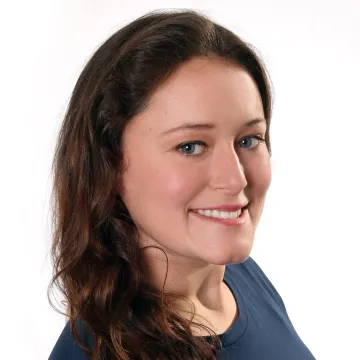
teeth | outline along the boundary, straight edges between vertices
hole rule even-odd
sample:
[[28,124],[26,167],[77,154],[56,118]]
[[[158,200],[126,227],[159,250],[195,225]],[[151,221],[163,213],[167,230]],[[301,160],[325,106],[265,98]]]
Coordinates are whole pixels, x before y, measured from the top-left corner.
[[220,211],[216,210],[198,210],[194,211],[205,216],[210,217],[222,219],[234,219],[240,216],[241,212],[241,209],[238,210],[233,212]]

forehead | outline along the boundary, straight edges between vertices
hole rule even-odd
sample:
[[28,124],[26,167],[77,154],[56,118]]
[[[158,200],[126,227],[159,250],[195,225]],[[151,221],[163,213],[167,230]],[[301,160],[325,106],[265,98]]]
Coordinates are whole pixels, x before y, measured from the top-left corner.
[[264,116],[261,98],[255,83],[249,74],[241,68],[235,65],[227,63],[220,59],[212,58],[195,58],[182,65],[156,89],[146,109],[135,122],[139,125],[150,126],[159,130],[163,131],[172,126],[191,121],[215,122],[223,122],[225,118],[230,121],[234,120],[238,123],[242,121],[246,122],[251,118]]

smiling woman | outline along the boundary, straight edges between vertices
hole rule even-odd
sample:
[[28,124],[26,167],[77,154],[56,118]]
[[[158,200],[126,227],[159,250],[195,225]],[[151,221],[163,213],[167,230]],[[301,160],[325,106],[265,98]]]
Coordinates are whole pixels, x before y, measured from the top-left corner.
[[295,332],[280,296],[250,255],[256,230],[271,180],[269,127],[271,116],[271,91],[265,67],[250,46],[230,31],[193,11],[149,13],[119,30],[98,49],[85,68],[76,85],[59,136],[54,162],[54,209],[55,229],[53,242],[54,278],[50,286],[57,285],[62,291],[67,302],[68,321],[50,356],[51,360],[120,359],[175,359],[207,360],[214,359],[315,359]]
[[[193,58],[181,65],[158,87],[145,111],[134,117],[123,133],[123,147],[128,165],[118,186],[118,191],[139,231],[140,248],[146,245],[162,246],[166,251],[171,265],[168,274],[171,280],[164,288],[170,292],[179,291],[179,282],[171,279],[173,263],[188,270],[183,276],[195,273],[204,263],[220,265],[243,262],[249,255],[256,226],[259,219],[270,182],[269,152],[265,143],[256,139],[264,139],[266,131],[266,122],[252,120],[256,118],[264,118],[261,97],[256,85],[249,74],[240,67],[213,56]],[[239,204],[248,204],[247,208],[237,220],[222,219],[222,215],[227,218],[226,207],[235,206],[232,211],[240,210]],[[200,301],[199,296],[207,297],[207,290],[202,294],[189,294],[186,283],[181,292]],[[190,211],[194,208],[211,209],[221,212],[201,214]],[[235,227],[231,230],[218,225],[240,224],[244,219],[248,220],[241,226]],[[194,282],[201,286],[205,273]],[[145,252],[149,256],[158,251],[153,248]],[[183,121],[196,118],[196,124]],[[155,278],[163,279],[162,274],[158,274]],[[220,266],[220,278],[224,269]],[[147,206],[139,206],[140,202]]]

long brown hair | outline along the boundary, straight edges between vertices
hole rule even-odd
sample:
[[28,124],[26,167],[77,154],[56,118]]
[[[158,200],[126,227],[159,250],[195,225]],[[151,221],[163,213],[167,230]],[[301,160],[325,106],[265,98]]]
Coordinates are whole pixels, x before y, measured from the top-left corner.
[[[137,245],[137,230],[121,198],[115,190],[123,164],[122,135],[126,126],[133,117],[144,110],[153,92],[177,67],[194,57],[219,57],[246,70],[252,77],[259,89],[267,122],[266,143],[270,153],[269,131],[272,105],[271,82],[265,67],[255,49],[232,32],[200,13],[190,10],[183,11],[155,11],[142,16],[116,32],[96,51],[83,70],[73,91],[58,137],[53,164],[53,241],[51,254],[54,266],[54,274],[49,287],[49,294],[55,285],[65,298],[72,336],[92,360],[99,359],[143,360],[154,359],[208,360],[216,358],[216,343],[221,347],[221,341],[209,327],[184,319],[174,307],[175,294],[164,293],[148,284],[140,266],[141,251]],[[78,336],[77,326],[79,322],[86,325],[94,339],[94,347],[86,348]],[[190,325],[204,329],[210,334],[206,337],[194,336]]]

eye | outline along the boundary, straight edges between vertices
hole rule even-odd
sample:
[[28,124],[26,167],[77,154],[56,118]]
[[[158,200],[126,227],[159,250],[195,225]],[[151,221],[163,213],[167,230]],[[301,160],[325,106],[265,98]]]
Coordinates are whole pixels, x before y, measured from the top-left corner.
[[[238,143],[238,145],[239,147],[248,148],[252,150],[254,150],[258,149],[261,143],[266,141],[265,140],[265,139],[260,136],[256,135],[257,136],[253,135],[242,138]],[[255,145],[252,144],[256,143],[255,144]]]
[[205,143],[199,141],[195,141],[193,142],[189,142],[178,145],[176,149],[180,151],[183,155],[188,156],[197,156],[201,154],[204,151]]

